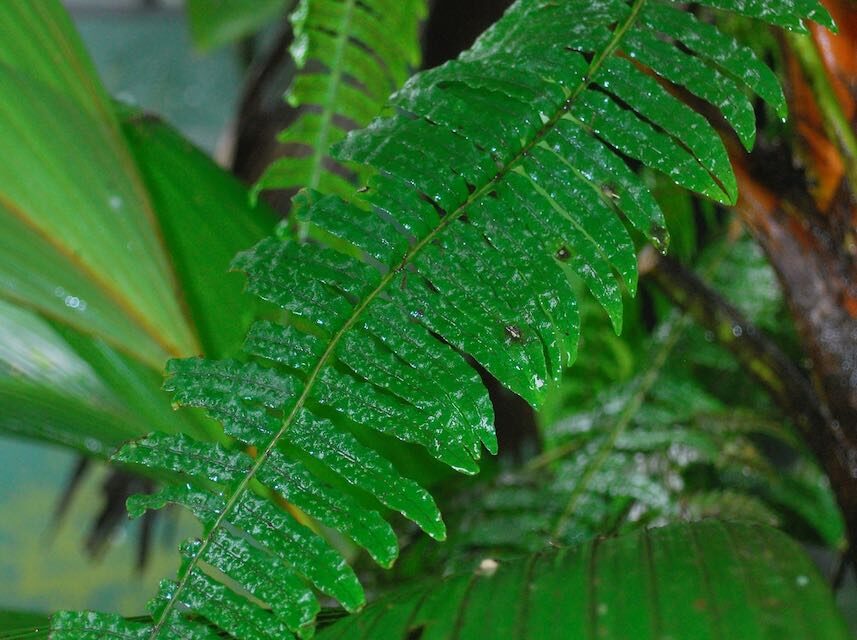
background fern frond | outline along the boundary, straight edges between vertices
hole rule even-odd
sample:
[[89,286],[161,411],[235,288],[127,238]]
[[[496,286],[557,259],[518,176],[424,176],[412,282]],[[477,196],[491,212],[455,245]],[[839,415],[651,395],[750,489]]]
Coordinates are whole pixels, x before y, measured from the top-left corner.
[[[435,505],[417,485],[402,480],[382,489],[376,480],[390,473],[379,452],[390,438],[419,445],[453,469],[475,474],[482,447],[497,452],[489,397],[467,355],[535,407],[576,355],[580,311],[569,279],[580,277],[607,311],[617,331],[622,325],[622,290],[635,293],[638,279],[635,245],[629,227],[663,248],[667,240],[662,214],[628,159],[664,173],[679,184],[723,202],[734,202],[737,188],[722,141],[705,119],[629,60],[624,42],[638,33],[661,36],[641,19],[651,5],[645,1],[520,0],[459,59],[412,78],[392,100],[396,112],[345,138],[335,157],[364,166],[370,181],[351,201],[309,190],[296,201],[294,215],[319,232],[313,244],[269,238],[237,257],[234,266],[247,274],[249,291],[283,308],[282,323],[257,325],[246,345],[254,361],[173,361],[168,384],[178,403],[200,407],[221,421],[233,441],[218,446],[156,433],[121,450],[117,459],[182,475],[188,483],[135,503],[135,511],[175,501],[194,511],[205,526],[201,538],[182,545],[183,563],[176,582],[167,582],[151,606],[153,624],[143,628],[122,628],[114,618],[57,616],[54,637],[79,639],[81,618],[95,636],[102,628],[119,637],[213,637],[212,625],[240,638],[284,637],[283,629],[309,636],[317,607],[312,587],[339,600],[349,611],[361,607],[365,599],[352,569],[317,532],[320,524],[342,533],[384,567],[396,560],[397,540],[382,514],[392,506],[439,539],[445,534]],[[694,56],[678,46],[675,55]],[[274,495],[289,502],[284,510]]]
[[346,168],[329,158],[330,146],[344,138],[348,130],[367,125],[379,112],[390,93],[399,87],[420,62],[418,28],[426,13],[425,0],[369,1],[302,0],[291,16],[295,37],[290,49],[298,71],[286,95],[289,105],[301,109],[298,117],[279,137],[280,142],[296,146],[295,151],[273,163],[257,183],[256,190],[310,188],[347,197],[354,190]]
[[[418,543],[411,553],[423,555],[426,563],[446,558],[452,567],[470,566],[474,558],[490,554],[502,557],[541,550],[554,545],[576,544],[606,532],[619,532],[654,524],[711,517],[755,521],[771,525],[789,524],[810,540],[836,546],[842,542],[843,525],[830,489],[816,465],[795,442],[786,424],[776,424],[751,413],[734,420],[734,413],[696,384],[681,384],[681,375],[663,375],[646,395],[646,403],[624,427],[621,420],[640,385],[639,379],[603,395],[592,411],[580,413],[554,426],[554,445],[526,471],[502,473],[490,488],[483,486],[462,492],[445,510],[450,521],[450,542],[437,550],[440,558],[426,554],[425,545]],[[774,447],[776,460],[767,452]]]

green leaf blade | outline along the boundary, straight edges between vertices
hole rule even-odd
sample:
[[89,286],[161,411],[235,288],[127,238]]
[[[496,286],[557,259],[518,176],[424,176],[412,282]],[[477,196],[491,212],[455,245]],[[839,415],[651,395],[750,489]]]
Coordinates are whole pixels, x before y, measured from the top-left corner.
[[[493,637],[499,640],[528,637],[548,640],[565,638],[606,639],[678,637],[695,638],[747,638],[788,637],[797,640],[821,637],[844,640],[849,635],[826,584],[798,545],[779,531],[756,525],[708,521],[689,525],[675,525],[592,542],[584,546],[523,560],[498,563],[486,560],[474,573],[440,581],[427,590],[405,593],[367,608],[364,613],[341,620],[319,634],[320,640],[344,637],[365,637],[367,620],[372,620],[371,635],[379,640],[404,640],[414,633],[431,640],[483,638],[486,616],[491,616]],[[402,624],[402,610],[407,611],[409,623]]]

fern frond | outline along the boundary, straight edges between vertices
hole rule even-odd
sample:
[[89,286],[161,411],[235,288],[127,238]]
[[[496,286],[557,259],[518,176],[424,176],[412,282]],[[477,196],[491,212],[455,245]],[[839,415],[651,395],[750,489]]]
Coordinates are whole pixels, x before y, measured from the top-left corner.
[[[564,437],[554,434],[560,455],[551,461],[551,449],[546,453],[551,466],[531,465],[527,471],[501,474],[493,484],[461,493],[446,510],[450,521],[450,544],[435,552],[435,560],[446,558],[452,567],[466,566],[475,554],[503,557],[586,541],[598,535],[672,521],[692,521],[711,517],[753,521],[775,526],[797,518],[812,538],[835,546],[842,537],[842,524],[829,490],[808,457],[787,468],[776,468],[758,447],[758,438],[773,435],[764,420],[742,420],[740,430],[712,428],[714,424],[730,424],[731,412],[722,407],[710,414],[711,406],[720,404],[697,386],[677,385],[675,378],[659,378],[657,388],[677,390],[671,401],[657,394],[647,395],[646,404],[617,436],[616,410],[627,406],[629,394],[638,382],[605,394],[594,411],[578,414],[563,423]],[[706,429],[695,425],[694,411],[705,406]],[[815,473],[804,473],[802,466],[809,465]],[[419,544],[412,553],[426,554]]]
[[[435,505],[419,487],[395,476],[372,449],[371,430],[425,447],[433,456],[460,471],[475,473],[482,448],[497,449],[487,391],[462,354],[468,354],[514,392],[538,406],[548,385],[574,357],[579,333],[577,305],[567,277],[580,275],[620,329],[622,288],[637,290],[635,247],[622,218],[661,247],[666,241],[662,215],[648,191],[625,161],[626,156],[667,174],[680,184],[724,202],[734,201],[735,183],[723,145],[709,124],[624,55],[626,37],[652,31],[643,19],[657,2],[520,0],[466,54],[444,66],[416,76],[391,101],[397,112],[348,137],[338,148],[337,159],[364,165],[375,174],[353,203],[308,190],[296,203],[295,213],[330,241],[322,245],[268,239],[238,257],[234,266],[246,272],[251,292],[284,308],[286,323],[257,325],[246,347],[260,363],[182,361],[171,364],[169,383],[179,403],[205,408],[241,446],[226,448],[157,435],[125,447],[118,459],[181,473],[190,483],[138,504],[140,508],[172,501],[187,505],[205,523],[203,537],[182,547],[185,559],[176,582],[167,582],[152,606],[154,620],[144,637],[212,638],[212,624],[239,638],[283,638],[282,626],[306,637],[317,609],[309,584],[336,598],[350,611],[362,606],[363,595],[351,569],[318,535],[266,497],[273,491],[295,508],[352,539],[385,567],[396,559],[396,537],[379,512],[383,503],[395,507],[439,539],[445,534]],[[71,618],[57,617],[54,638],[84,638]],[[116,630],[115,620],[104,620],[115,637],[137,637],[137,630]],[[86,619],[97,636],[99,618]],[[223,573],[237,589],[223,586]]]
[[308,188],[348,197],[354,190],[350,181],[346,179],[347,169],[330,158],[330,147],[344,138],[348,130],[365,126],[379,113],[390,93],[399,88],[420,62],[418,30],[426,11],[425,0],[302,0],[291,16],[294,38],[290,51],[299,71],[285,96],[290,106],[301,109],[300,115],[278,138],[280,142],[297,146],[300,150],[274,162],[256,184],[255,190]]

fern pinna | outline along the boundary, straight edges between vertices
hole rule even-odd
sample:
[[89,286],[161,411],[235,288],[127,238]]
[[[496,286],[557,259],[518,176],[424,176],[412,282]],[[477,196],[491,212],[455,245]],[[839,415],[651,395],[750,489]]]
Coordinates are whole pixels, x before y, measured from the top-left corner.
[[[681,185],[725,203],[735,202],[736,185],[722,141],[705,119],[672,95],[646,68],[717,105],[747,145],[754,139],[751,104],[740,96],[749,87],[782,113],[784,103],[774,75],[746,50],[674,3],[639,0],[520,0],[459,59],[414,77],[390,100],[391,113],[345,139],[334,151],[337,160],[365,167],[373,175],[351,202],[307,190],[297,198],[293,214],[309,224],[313,244],[270,238],[237,257],[235,267],[246,272],[251,292],[283,308],[283,323],[257,323],[245,343],[251,362],[190,360],[171,362],[168,385],[179,404],[201,407],[222,422],[234,445],[202,443],[183,437],[154,434],[125,446],[115,459],[181,475],[186,481],[130,503],[134,513],[171,502],[189,507],[205,526],[203,535],[182,545],[183,562],[176,581],[166,581],[151,606],[152,623],[141,623],[89,612],[55,615],[53,638],[216,638],[220,632],[241,640],[311,635],[319,607],[313,587],[354,611],[365,603],[359,582],[345,560],[318,534],[315,522],[343,533],[385,567],[397,558],[397,538],[379,512],[384,507],[399,511],[440,540],[446,531],[430,495],[404,476],[373,447],[369,429],[426,448],[433,456],[461,472],[475,473],[482,446],[496,453],[491,404],[468,355],[532,405],[540,404],[547,387],[574,358],[579,330],[578,312],[568,277],[580,277],[620,329],[623,287],[633,295],[638,280],[634,243],[625,222],[662,248],[666,241],[662,214],[631,166],[639,163],[662,172]],[[833,25],[815,0],[711,0],[707,3],[800,30],[803,16]],[[272,494],[288,502],[283,509]]]

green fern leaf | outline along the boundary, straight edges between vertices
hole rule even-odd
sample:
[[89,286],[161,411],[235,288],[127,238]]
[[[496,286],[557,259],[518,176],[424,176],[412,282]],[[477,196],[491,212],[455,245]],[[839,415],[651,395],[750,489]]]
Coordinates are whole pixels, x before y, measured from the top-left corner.
[[[435,505],[414,484],[387,477],[396,488],[382,491],[377,485],[390,468],[355,443],[372,448],[373,432],[425,447],[434,457],[463,472],[475,473],[482,446],[496,453],[490,404],[485,388],[463,354],[472,357],[509,388],[536,406],[543,400],[548,386],[574,358],[579,332],[578,307],[568,278],[577,273],[606,309],[618,331],[621,326],[622,288],[636,292],[636,250],[622,218],[661,247],[666,240],[662,216],[638,177],[623,164],[624,156],[666,173],[678,183],[723,202],[734,201],[735,183],[722,142],[707,122],[623,56],[625,38],[651,30],[643,20],[652,2],[520,0],[459,59],[415,77],[391,100],[397,112],[344,139],[335,155],[374,174],[352,203],[310,190],[296,202],[294,214],[329,241],[326,245],[269,239],[237,257],[234,266],[247,274],[249,290],[284,309],[285,325],[256,325],[247,348],[265,363],[174,361],[168,387],[176,392],[176,402],[204,408],[239,442],[234,449],[157,435],[125,447],[117,458],[183,475],[189,484],[135,504],[137,510],[175,500],[193,510],[204,524],[203,536],[182,546],[185,560],[175,583],[167,583],[150,607],[154,618],[145,638],[213,638],[213,626],[242,621],[229,631],[235,637],[283,637],[281,627],[309,636],[315,610],[308,584],[338,599],[350,611],[363,605],[363,594],[347,565],[305,523],[307,516],[346,535],[385,567],[396,559],[396,538],[380,514],[383,505],[394,506],[438,538],[444,534]],[[60,615],[54,622],[54,638],[80,638],[80,618]],[[114,637],[139,637],[109,617],[102,622]],[[208,587],[224,574],[230,578],[235,593]],[[269,500],[271,491],[289,502],[296,516]],[[258,600],[266,605],[255,618],[243,613]],[[100,619],[85,616],[86,627],[97,633]]]
[[[493,484],[464,492],[445,510],[450,522],[450,545],[438,550],[456,568],[476,554],[510,555],[539,551],[554,545],[578,544],[604,532],[630,530],[655,522],[699,519],[712,516],[777,524],[796,513],[826,542],[835,545],[841,537],[841,519],[834,509],[823,508],[832,503],[829,489],[819,482],[818,474],[802,478],[798,468],[775,469],[756,442],[759,436],[775,437],[784,452],[793,437],[784,425],[772,425],[757,416],[745,415],[740,421],[697,384],[682,382],[683,374],[659,376],[655,388],[645,392],[645,404],[638,407],[641,379],[608,391],[598,400],[593,410],[576,414],[545,430],[552,445],[523,472],[502,474]],[[807,457],[800,461],[812,465]]]
[[827,10],[816,0],[779,0],[773,3],[766,0],[706,0],[700,4],[734,12],[755,18],[799,32],[806,32],[806,28],[801,18],[807,18],[835,31],[836,26]]
[[418,28],[425,11],[425,0],[371,0],[367,1],[303,0],[291,17],[295,36],[290,51],[299,70],[286,96],[289,105],[303,108],[296,121],[278,137],[279,141],[304,147],[302,154],[291,154],[274,162],[256,184],[256,192],[268,189],[289,189],[305,187],[347,197],[354,191],[351,182],[345,178],[346,169],[329,158],[330,146],[343,139],[349,129],[365,126],[377,115],[390,93],[400,87],[410,73],[419,64]]

